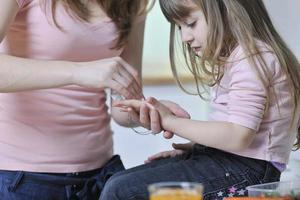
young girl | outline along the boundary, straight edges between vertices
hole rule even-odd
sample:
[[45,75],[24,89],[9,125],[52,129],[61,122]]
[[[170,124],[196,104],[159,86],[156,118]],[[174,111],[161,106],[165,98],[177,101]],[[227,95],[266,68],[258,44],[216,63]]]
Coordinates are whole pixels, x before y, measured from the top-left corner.
[[201,182],[204,186],[204,199],[223,199],[224,197],[243,196],[247,195],[246,187],[250,185],[276,181],[280,180],[280,174],[285,168],[288,161],[289,155],[297,136],[295,147],[300,147],[298,130],[299,124],[299,106],[300,67],[296,58],[277,33],[272,24],[262,0],[160,0],[162,11],[171,24],[171,42],[170,49],[172,66],[174,74],[177,79],[174,57],[174,35],[177,26],[181,35],[185,55],[196,83],[204,87],[211,86],[211,105],[210,121],[201,121],[180,118],[173,115],[171,111],[152,97],[145,101],[131,100],[118,101],[114,106],[121,107],[124,111],[135,112],[143,116],[147,114],[141,108],[147,106],[151,112],[159,111],[159,119],[150,115],[144,122],[149,121],[154,124],[159,123],[163,129],[174,133],[191,141],[191,148],[187,150],[182,148],[176,150],[155,155],[148,160],[149,164],[142,165],[116,174],[109,180],[102,193],[100,200],[117,200],[148,199],[147,185],[154,183],[168,181]]
[[[141,65],[144,23],[147,0],[99,0],[95,1],[77,0],[4,0],[0,0],[0,7],[0,110],[0,199],[33,200],[98,199],[103,186],[107,179],[116,172],[124,169],[122,162],[118,156],[113,156],[112,133],[110,126],[110,116],[107,111],[105,88],[111,89],[125,97],[138,99],[142,97],[139,76]],[[126,126],[134,126],[130,122],[127,114],[120,113],[115,107],[112,111],[112,117],[120,124]]]

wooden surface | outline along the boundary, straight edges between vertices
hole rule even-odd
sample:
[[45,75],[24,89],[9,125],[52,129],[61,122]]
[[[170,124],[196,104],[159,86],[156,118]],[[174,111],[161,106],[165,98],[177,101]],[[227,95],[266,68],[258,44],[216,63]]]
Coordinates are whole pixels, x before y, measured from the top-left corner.
[[[175,79],[171,76],[158,76],[156,77],[147,76],[143,77],[143,85],[161,85],[176,84],[176,83]],[[192,77],[188,76],[184,76],[179,80],[184,83],[193,83],[194,81],[194,79]]]

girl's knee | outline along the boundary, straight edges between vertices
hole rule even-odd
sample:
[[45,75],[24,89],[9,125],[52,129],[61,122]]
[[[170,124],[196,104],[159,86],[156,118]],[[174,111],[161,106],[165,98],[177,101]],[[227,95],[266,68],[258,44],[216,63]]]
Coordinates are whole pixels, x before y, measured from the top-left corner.
[[120,187],[119,182],[120,184],[119,180],[119,176],[117,176],[113,175],[113,176],[109,178],[107,182],[105,184],[103,191],[107,190],[111,191],[112,189],[113,191]]
[[125,175],[118,174],[118,173],[109,178],[109,179],[106,183],[102,192],[100,200],[120,200],[124,199],[123,196],[126,196],[126,188],[128,188],[128,179]]

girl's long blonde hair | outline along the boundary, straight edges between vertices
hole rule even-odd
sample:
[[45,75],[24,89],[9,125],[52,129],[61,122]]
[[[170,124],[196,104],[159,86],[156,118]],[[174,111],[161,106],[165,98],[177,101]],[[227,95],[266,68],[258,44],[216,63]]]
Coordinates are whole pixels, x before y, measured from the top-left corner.
[[[96,0],[98,6],[102,8],[103,10],[112,20],[116,25],[119,31],[119,37],[115,48],[119,49],[123,47],[127,43],[128,39],[132,26],[133,21],[140,15],[145,14],[148,4],[151,0]],[[50,8],[51,10],[53,20],[55,25],[61,29],[64,29],[60,25],[56,18],[55,11],[58,3],[61,3],[69,14],[82,21],[88,22],[92,15],[91,12],[85,4],[80,0],[50,0],[52,1],[45,0],[41,0],[45,9]],[[155,2],[153,1],[151,5]]]
[[[175,35],[177,27],[175,21],[180,21],[190,15],[191,8],[187,1],[190,1],[197,5],[204,13],[208,27],[208,36],[206,45],[200,60],[187,43],[182,44],[185,61],[193,75],[198,91],[198,95],[203,98],[202,92],[199,87],[206,88],[205,86],[212,86],[219,83],[223,75],[223,68],[227,58],[228,58],[237,45],[241,45],[246,53],[248,59],[264,86],[267,92],[268,80],[263,79],[264,76],[271,80],[270,74],[256,42],[258,40],[263,42],[269,46],[277,57],[280,64],[287,77],[290,87],[290,93],[293,100],[294,108],[293,119],[295,119],[295,114],[299,99],[300,89],[300,66],[298,60],[280,36],[274,27],[262,0],[160,0],[160,5],[163,13],[167,19],[171,23],[170,40],[170,58],[173,74],[178,84],[185,92],[189,93],[183,86],[180,80],[176,69],[175,54],[175,49],[176,39]],[[298,129],[297,141],[295,147],[300,149],[300,130]],[[267,101],[271,98],[268,92]],[[259,61],[259,67],[256,60],[256,59]]]

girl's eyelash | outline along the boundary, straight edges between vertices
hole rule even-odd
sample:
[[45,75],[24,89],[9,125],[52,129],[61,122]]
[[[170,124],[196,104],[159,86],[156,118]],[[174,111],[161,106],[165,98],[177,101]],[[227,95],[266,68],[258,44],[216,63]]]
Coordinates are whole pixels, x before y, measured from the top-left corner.
[[196,22],[195,20],[194,22],[193,22],[189,24],[187,24],[188,27],[193,28],[195,26]]
[[[189,24],[186,24],[187,27],[192,28],[195,26],[197,21],[195,21]],[[178,25],[178,29],[181,30],[181,26]]]

